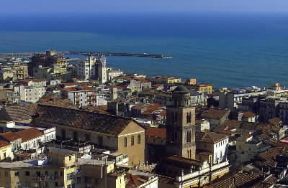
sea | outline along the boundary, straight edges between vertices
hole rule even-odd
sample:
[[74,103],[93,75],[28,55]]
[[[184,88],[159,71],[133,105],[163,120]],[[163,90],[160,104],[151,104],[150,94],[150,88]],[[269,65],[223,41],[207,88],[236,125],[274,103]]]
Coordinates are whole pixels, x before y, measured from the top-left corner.
[[150,53],[163,54],[173,58],[160,59],[133,57],[108,57],[108,66],[131,73],[145,74],[149,76],[176,76],[184,79],[191,78],[196,78],[203,83],[211,83],[217,87],[225,87],[236,88],[252,86],[267,87],[278,81],[284,86],[288,85],[288,14],[234,13],[144,13],[100,14],[49,15],[0,15],[0,52],[19,52],[42,51],[53,49],[61,51],[68,50],[95,51],[124,52]]

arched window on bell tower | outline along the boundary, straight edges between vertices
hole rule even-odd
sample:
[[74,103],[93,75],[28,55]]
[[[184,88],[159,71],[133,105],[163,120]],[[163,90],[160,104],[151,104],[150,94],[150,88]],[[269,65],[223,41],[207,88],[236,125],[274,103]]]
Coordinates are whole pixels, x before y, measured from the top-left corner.
[[191,137],[192,139],[191,135],[192,137],[191,130],[189,130],[188,132],[187,130],[186,137],[186,141],[187,143],[191,143],[191,139],[192,141]]
[[191,123],[192,117],[192,116],[191,112],[187,112],[186,117],[186,121],[187,125],[189,123]]

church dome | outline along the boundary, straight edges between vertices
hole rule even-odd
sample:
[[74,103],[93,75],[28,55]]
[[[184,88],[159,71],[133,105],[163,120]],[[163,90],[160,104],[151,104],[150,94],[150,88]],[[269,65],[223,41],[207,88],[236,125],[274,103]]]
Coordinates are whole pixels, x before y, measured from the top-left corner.
[[181,93],[185,94],[189,93],[189,91],[185,86],[181,85],[177,86],[173,91],[173,93]]

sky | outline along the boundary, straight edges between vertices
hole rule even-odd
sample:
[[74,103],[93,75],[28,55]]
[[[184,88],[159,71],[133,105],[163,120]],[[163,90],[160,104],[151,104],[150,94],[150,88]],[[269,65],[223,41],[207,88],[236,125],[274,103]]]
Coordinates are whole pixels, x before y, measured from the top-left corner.
[[0,0],[0,14],[49,14],[72,13],[84,14],[85,13],[106,13],[139,12],[277,12],[288,12],[288,0]]

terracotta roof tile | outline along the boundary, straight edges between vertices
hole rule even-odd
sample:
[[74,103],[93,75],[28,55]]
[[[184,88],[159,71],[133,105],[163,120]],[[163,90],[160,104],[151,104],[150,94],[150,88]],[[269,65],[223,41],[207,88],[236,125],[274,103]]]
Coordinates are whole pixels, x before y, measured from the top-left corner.
[[146,131],[146,136],[149,137],[155,137],[163,139],[166,139],[166,128],[155,128],[149,127],[151,128],[147,128]]
[[21,139],[18,135],[13,132],[4,132],[6,133],[1,133],[0,136],[1,140],[6,140],[4,141],[12,142],[18,139]]
[[0,148],[10,145],[9,142],[2,140],[0,140]]
[[130,118],[126,118],[112,115],[98,113],[96,112],[92,112],[76,109],[66,107],[62,107],[45,105],[41,104],[38,107],[39,118],[34,119],[33,123],[36,125],[47,127],[54,125],[58,125],[77,128],[93,131],[99,132],[107,134],[116,135],[120,134],[126,127],[130,123],[134,121]]
[[143,184],[149,180],[149,177],[137,175],[128,174],[126,177],[128,180],[127,185],[126,183],[127,188],[137,188],[141,186]]
[[[225,176],[218,181],[207,186],[203,186],[206,188],[225,188],[228,186],[226,185],[231,185],[232,187],[251,187],[261,180],[262,178],[262,173],[258,171],[252,171],[250,172],[239,172],[233,175],[231,175]],[[233,185],[234,183],[234,186]]]
[[21,138],[22,138],[22,142],[27,142],[25,141],[31,140],[35,138],[37,138],[43,135],[43,132],[39,130],[34,128],[29,128],[31,129],[27,129],[16,132],[14,133],[17,135]]
[[205,111],[201,114],[201,116],[202,118],[207,119],[220,119],[224,117],[225,115],[229,114],[229,110],[215,109],[210,109]]
[[208,143],[214,143],[212,144],[220,142],[222,140],[226,139],[228,136],[224,134],[221,134],[213,132],[200,132],[196,133],[196,140]]
[[165,159],[165,163],[172,164],[178,166],[186,167],[193,166],[201,166],[201,162],[197,160],[189,159],[182,157],[178,156],[174,155],[176,156],[171,156]]
[[246,118],[255,117],[255,114],[252,112],[244,112],[243,114],[243,118]]

